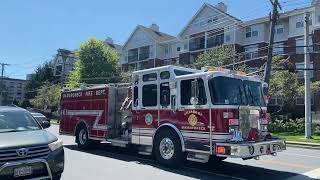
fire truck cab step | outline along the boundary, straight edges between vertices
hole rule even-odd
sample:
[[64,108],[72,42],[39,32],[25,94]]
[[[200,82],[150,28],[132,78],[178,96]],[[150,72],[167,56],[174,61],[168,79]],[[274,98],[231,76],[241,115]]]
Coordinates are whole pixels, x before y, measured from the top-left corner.
[[140,146],[139,149],[138,153],[142,155],[151,155],[152,153],[152,146]]
[[205,163],[209,161],[210,156],[209,154],[201,153],[193,152],[189,152],[187,156],[187,160],[192,161],[198,162]]
[[121,147],[127,147],[129,143],[129,141],[118,139],[108,139],[107,141],[111,143],[111,145]]

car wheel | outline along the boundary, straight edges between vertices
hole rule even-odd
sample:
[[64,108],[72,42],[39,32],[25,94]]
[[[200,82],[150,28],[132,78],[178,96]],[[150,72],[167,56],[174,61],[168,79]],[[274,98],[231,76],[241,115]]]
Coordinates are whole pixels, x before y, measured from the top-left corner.
[[156,135],[154,147],[154,153],[157,160],[163,165],[176,168],[179,167],[184,159],[184,153],[182,152],[182,148],[180,140],[178,136],[174,131],[170,130],[164,130],[162,131]]
[[51,179],[56,180],[60,180],[61,178],[61,174],[56,176],[55,176]]
[[85,126],[81,126],[77,132],[77,143],[79,148],[84,149],[88,149],[90,147],[91,143],[89,138],[87,129]]

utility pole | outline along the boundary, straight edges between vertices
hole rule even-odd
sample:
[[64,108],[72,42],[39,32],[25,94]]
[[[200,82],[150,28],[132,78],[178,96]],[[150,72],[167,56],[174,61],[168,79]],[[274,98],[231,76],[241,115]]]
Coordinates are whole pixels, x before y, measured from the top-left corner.
[[264,77],[264,81],[268,84],[268,88],[267,86],[264,91],[265,95],[267,95],[268,94],[270,78],[271,72],[271,68],[273,52],[273,47],[275,31],[275,26],[279,17],[278,7],[281,11],[281,7],[279,2],[277,1],[279,0],[270,0],[270,1],[272,5],[272,15],[270,15],[270,20],[271,22],[270,27],[269,44],[268,49],[267,62],[265,68]]
[[305,31],[304,38],[305,42],[304,53],[304,65],[305,71],[304,69],[305,87],[305,94],[304,98],[305,102],[305,138],[307,139],[311,139],[311,126],[312,122],[311,117],[311,109],[310,82],[310,74],[309,70],[310,68],[310,64],[309,37],[309,26],[310,22],[309,17],[310,19],[310,13],[308,12],[306,12],[305,17]]
[[0,63],[1,67],[1,74],[0,89],[0,105],[2,105],[3,97],[4,83],[3,82],[4,76],[4,72],[5,66],[6,66],[10,65],[5,63]]

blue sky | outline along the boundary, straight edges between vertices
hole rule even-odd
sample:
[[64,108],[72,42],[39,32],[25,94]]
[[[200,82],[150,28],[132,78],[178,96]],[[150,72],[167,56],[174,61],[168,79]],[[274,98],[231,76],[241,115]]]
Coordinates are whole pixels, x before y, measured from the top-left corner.
[[[113,38],[116,43],[123,44],[137,25],[138,24],[148,26],[152,23],[156,23],[160,26],[160,30],[172,35],[177,35],[201,6],[204,2],[215,4],[221,1],[225,2],[228,6],[228,13],[243,20],[248,20],[257,17],[268,15],[270,8],[269,0],[164,0],[78,0],[56,0],[52,1],[38,0],[30,0],[26,1],[16,0],[2,0],[0,7],[0,62],[12,64],[6,68],[5,75],[14,78],[18,78],[25,79],[26,73],[32,73],[36,67],[46,61],[50,60],[58,48],[77,49],[81,43],[92,37],[100,39],[104,39],[109,36]],[[286,9],[291,9],[298,7],[305,6],[308,0],[280,0]]]

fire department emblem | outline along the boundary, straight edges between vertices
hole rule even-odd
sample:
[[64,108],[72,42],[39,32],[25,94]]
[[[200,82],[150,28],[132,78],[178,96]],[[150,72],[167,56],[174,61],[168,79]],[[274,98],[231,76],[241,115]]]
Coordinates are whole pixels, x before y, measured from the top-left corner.
[[149,113],[147,114],[146,114],[145,118],[145,122],[147,125],[151,125],[153,121],[153,118],[151,114]]
[[197,116],[194,114],[190,114],[188,118],[188,121],[189,123],[192,127],[197,125]]

